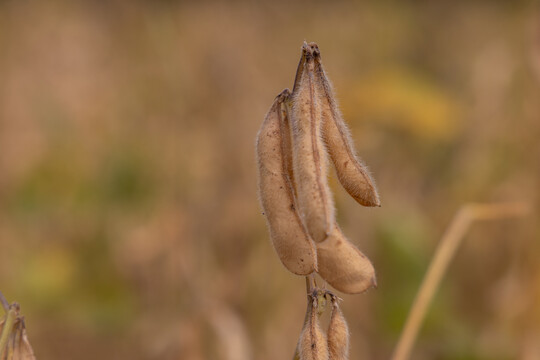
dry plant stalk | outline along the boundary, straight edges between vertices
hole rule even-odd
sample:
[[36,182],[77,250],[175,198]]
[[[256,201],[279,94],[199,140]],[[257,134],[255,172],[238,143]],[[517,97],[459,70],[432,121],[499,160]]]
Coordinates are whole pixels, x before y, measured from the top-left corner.
[[259,196],[269,228],[271,240],[281,261],[288,270],[298,275],[307,275],[316,272],[337,290],[351,294],[363,292],[376,285],[374,268],[368,258],[346,239],[336,222],[332,197],[328,184],[328,152],[333,161],[341,183],[362,204],[368,206],[379,206],[378,194],[364,166],[356,157],[347,128],[338,110],[331,86],[322,66],[319,48],[315,43],[304,43],[292,94],[287,89],[278,95],[266,116],[257,137],[257,157],[259,172]]
[[[332,160],[340,183],[356,201],[365,206],[380,206],[379,197],[373,181],[366,168],[356,156],[351,137],[337,106],[333,91],[322,65],[319,48],[316,44],[304,42],[292,94],[287,89],[277,96],[269,110],[257,136],[256,150],[259,174],[259,196],[267,221],[273,246],[285,267],[294,274],[307,276],[308,294],[308,306],[304,325],[294,358],[301,360],[348,360],[349,336],[347,324],[337,302],[337,297],[327,290],[317,290],[312,273],[316,272],[335,289],[350,294],[361,293],[376,285],[375,271],[369,259],[345,237],[335,220],[335,212],[332,195],[328,183],[328,157]],[[330,296],[332,303],[332,315],[326,337],[319,324],[319,317],[326,308],[326,296]]]
[[9,304],[2,294],[0,292],[0,301],[6,314],[0,321],[0,360],[35,360],[34,353],[27,336],[24,317],[20,315],[20,306],[16,303]]
[[[257,137],[257,157],[259,172],[259,196],[268,224],[273,245],[280,259],[287,269],[295,274],[307,276],[308,298],[307,313],[294,358],[300,360],[348,360],[349,334],[346,322],[337,302],[337,297],[329,291],[316,289],[312,272],[316,272],[335,289],[350,294],[361,293],[376,285],[375,271],[371,263],[343,234],[335,221],[333,202],[327,179],[328,156],[334,165],[339,181],[348,193],[362,206],[380,206],[379,195],[366,167],[357,157],[349,131],[338,108],[331,85],[322,65],[319,48],[316,44],[304,42],[292,94],[287,89],[278,95],[267,114]],[[481,205],[472,204],[460,210],[442,240],[419,291],[392,360],[407,360],[428,307],[447,267],[469,226],[474,220],[491,219],[521,215],[526,211],[523,204]],[[327,335],[320,329],[319,316],[325,311],[327,294],[332,302],[332,312]]]
[[521,203],[509,203],[505,204],[469,204],[464,206],[459,210],[448,228],[442,238],[433,257],[410,311],[403,330],[391,360],[405,360],[409,359],[411,351],[427,311],[432,300],[450,263],[470,226],[474,221],[481,220],[492,220],[525,215],[529,210],[528,205]]

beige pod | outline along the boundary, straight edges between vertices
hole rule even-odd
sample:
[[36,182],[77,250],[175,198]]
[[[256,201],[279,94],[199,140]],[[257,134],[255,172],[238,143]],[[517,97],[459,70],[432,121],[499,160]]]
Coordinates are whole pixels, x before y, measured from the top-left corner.
[[299,212],[312,239],[316,242],[324,241],[331,232],[334,224],[334,208],[327,178],[328,166],[326,151],[321,132],[322,128],[322,117],[320,105],[320,100],[317,96],[314,72],[314,58],[318,52],[317,48],[305,43],[302,49],[302,56],[297,73],[297,77],[291,103],[290,118],[292,127],[293,167],[294,178]]
[[306,315],[306,320],[299,339],[298,344],[297,353],[300,360],[328,360],[329,358],[328,345],[326,337],[319,324],[318,305],[318,296],[311,294],[313,295],[308,295],[308,307]]
[[317,87],[317,91],[319,95],[323,122],[323,138],[336,171],[339,181],[348,193],[359,203],[364,206],[380,206],[380,199],[375,184],[366,167],[357,156],[349,130],[342,116],[335,98],[332,86],[324,70],[319,53],[315,58],[315,75]]
[[337,297],[332,294],[332,311],[329,325],[327,333],[327,339],[330,357],[331,360],[349,360],[349,331],[347,323],[339,306]]
[[318,272],[321,277],[337,290],[349,294],[361,293],[376,285],[375,271],[369,259],[355,246],[347,240],[337,225],[336,225],[333,232],[326,241],[316,244],[317,248],[318,264]]
[[297,275],[307,275],[316,270],[317,266],[316,250],[295,208],[295,204],[292,185],[289,177],[284,155],[283,133],[288,134],[288,130],[283,128],[285,112],[283,103],[289,97],[289,90],[284,90],[275,100],[268,112],[257,136],[256,150],[259,174],[258,188],[260,201],[268,224],[270,235],[273,245],[281,261],[288,270]]

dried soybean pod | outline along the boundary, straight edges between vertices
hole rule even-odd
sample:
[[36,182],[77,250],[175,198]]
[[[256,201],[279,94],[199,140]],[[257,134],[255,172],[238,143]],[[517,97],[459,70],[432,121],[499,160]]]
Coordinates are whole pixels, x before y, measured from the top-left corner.
[[306,320],[299,339],[297,352],[300,360],[328,360],[329,358],[328,347],[327,340],[319,324],[318,315],[318,294],[316,290],[313,294],[308,295],[308,306],[306,316]]
[[369,259],[355,246],[347,240],[339,228],[336,223],[333,232],[325,242],[317,243],[318,271],[319,275],[334,288],[344,293],[351,294],[361,293],[376,285],[375,271]]
[[299,65],[299,72],[292,97],[292,108],[290,112],[292,129],[293,163],[294,180],[296,187],[298,209],[312,239],[316,242],[324,241],[331,232],[334,224],[334,209],[331,195],[327,180],[328,162],[321,132],[322,128],[322,117],[320,105],[320,100],[317,96],[314,72],[314,58],[318,52],[317,48],[304,43],[302,50],[302,59]]
[[335,295],[331,295],[332,307],[330,322],[327,333],[327,338],[330,357],[331,360],[349,360],[349,331],[347,323],[339,306],[337,297]]
[[316,270],[317,266],[316,250],[296,210],[291,180],[284,160],[282,134],[288,134],[290,130],[284,129],[284,102],[290,94],[288,90],[284,90],[281,94],[277,96],[266,116],[257,137],[256,149],[259,173],[259,196],[267,221],[273,245],[281,261],[288,270],[297,275],[307,275]]
[[380,200],[377,190],[366,166],[358,159],[349,130],[341,114],[334,96],[334,92],[331,84],[324,70],[321,59],[320,53],[315,58],[315,68],[317,88],[320,95],[323,120],[323,137],[331,159],[334,165],[339,181],[348,193],[359,203],[364,206],[380,206]]

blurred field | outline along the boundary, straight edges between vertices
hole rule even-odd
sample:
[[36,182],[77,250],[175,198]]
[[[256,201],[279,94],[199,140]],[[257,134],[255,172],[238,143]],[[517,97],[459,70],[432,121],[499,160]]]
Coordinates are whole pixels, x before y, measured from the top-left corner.
[[[540,13],[532,1],[461,1],[438,4],[427,2],[335,3],[177,2],[61,1],[0,1],[0,290],[12,301],[20,301],[37,359],[291,359],[305,312],[304,279],[287,273],[273,252],[257,199],[253,139],[274,96],[292,84],[303,39],[318,43],[359,152],[377,179],[383,206],[375,210],[356,205],[332,177],[339,221],[348,237],[371,258],[378,272],[379,288],[364,295],[344,296],[343,308],[352,332],[352,359],[388,359],[437,242],[456,211],[463,203],[523,200],[538,208],[540,167]],[[438,294],[415,349],[413,359],[540,359],[540,224],[537,210],[528,218],[476,224],[468,236]]]

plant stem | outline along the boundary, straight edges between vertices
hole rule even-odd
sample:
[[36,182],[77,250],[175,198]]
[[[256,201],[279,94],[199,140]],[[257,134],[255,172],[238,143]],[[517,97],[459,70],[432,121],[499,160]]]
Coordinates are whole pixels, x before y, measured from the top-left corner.
[[411,351],[426,313],[441,282],[442,278],[446,272],[450,263],[463,239],[472,222],[476,220],[489,220],[525,215],[529,210],[528,206],[522,203],[511,203],[507,204],[494,204],[490,205],[474,204],[466,205],[459,210],[454,219],[441,240],[418,292],[407,319],[394,353],[391,360],[405,360],[409,359]]

